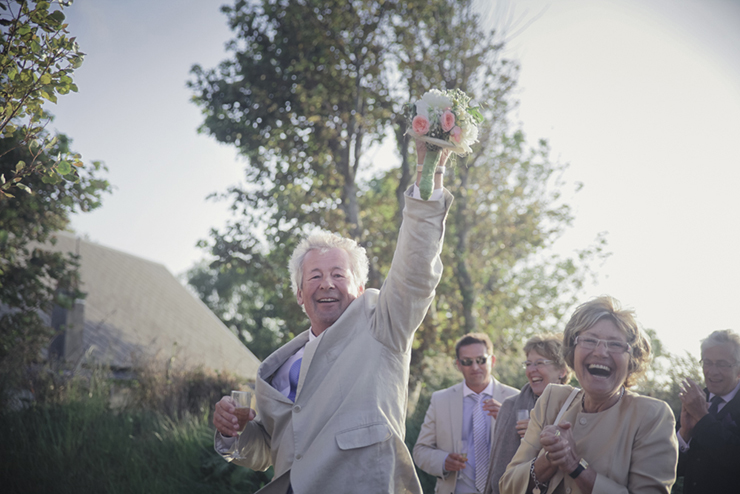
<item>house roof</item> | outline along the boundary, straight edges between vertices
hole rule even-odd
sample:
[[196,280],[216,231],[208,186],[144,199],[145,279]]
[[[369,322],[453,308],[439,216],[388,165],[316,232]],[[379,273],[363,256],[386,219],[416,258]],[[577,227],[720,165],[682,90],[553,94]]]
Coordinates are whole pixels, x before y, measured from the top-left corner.
[[84,303],[84,317],[83,348],[99,359],[108,359],[112,365],[121,368],[132,367],[139,358],[155,357],[174,360],[175,365],[187,368],[202,367],[218,371],[225,371],[254,380],[260,362],[210,310],[207,306],[176,279],[163,265],[87,241],[65,232],[57,232],[55,245],[46,244],[44,248],[52,251],[71,252],[80,256],[81,290],[87,294]]

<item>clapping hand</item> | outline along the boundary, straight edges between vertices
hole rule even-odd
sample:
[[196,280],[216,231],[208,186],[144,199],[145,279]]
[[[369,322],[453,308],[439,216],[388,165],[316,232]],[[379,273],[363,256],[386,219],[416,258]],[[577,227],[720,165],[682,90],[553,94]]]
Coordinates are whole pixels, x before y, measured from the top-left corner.
[[575,449],[575,441],[572,432],[571,423],[564,421],[557,426],[553,425],[545,426],[540,434],[540,442],[543,448],[546,452],[545,456],[551,463],[567,473],[571,472],[578,466],[580,459],[577,455]]
[[681,389],[679,396],[682,404],[680,417],[681,425],[679,432],[684,440],[687,441],[693,436],[693,429],[697,422],[708,413],[708,404],[704,392],[696,382],[689,378],[687,378],[679,384]]

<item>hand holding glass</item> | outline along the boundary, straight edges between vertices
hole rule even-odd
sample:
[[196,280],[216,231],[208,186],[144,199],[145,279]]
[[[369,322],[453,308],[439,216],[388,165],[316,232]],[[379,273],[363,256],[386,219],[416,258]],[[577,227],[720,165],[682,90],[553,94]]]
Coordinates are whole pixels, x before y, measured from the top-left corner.
[[[231,397],[236,407],[234,413],[238,420],[238,428],[239,432],[243,431],[246,425],[249,420],[250,410],[252,407],[252,392],[246,391],[239,391],[233,390],[231,393]],[[238,447],[237,448],[233,455],[233,459],[241,459]],[[238,440],[239,434],[237,434],[237,444],[238,446]]]
[[467,446],[467,441],[461,440],[459,441],[458,442],[458,454],[462,457],[464,461],[467,461],[467,453],[468,455]]
[[525,434],[528,427],[529,420],[530,414],[530,410],[526,409],[518,409],[517,412],[517,422],[515,425],[517,432],[522,439]]

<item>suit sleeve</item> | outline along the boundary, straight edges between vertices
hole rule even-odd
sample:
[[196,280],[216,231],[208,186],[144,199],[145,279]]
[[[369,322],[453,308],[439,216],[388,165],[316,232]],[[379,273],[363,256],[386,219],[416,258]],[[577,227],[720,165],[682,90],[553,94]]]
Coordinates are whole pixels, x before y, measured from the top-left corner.
[[[218,431],[214,440],[214,446],[217,452],[228,461],[241,466],[257,471],[266,471],[272,464],[270,445],[270,438],[260,422],[256,420],[248,423],[244,430],[239,436],[238,440],[225,452],[219,451]],[[237,454],[242,457],[239,459],[234,459]]]
[[505,445],[513,440],[518,440],[519,436],[515,428],[515,410],[516,394],[508,398],[503,402],[498,414],[494,430],[494,440],[491,451],[489,467],[489,477],[484,493],[489,494],[494,493],[499,494],[498,483],[510,460],[505,454]]
[[442,200],[425,201],[406,196],[402,223],[392,264],[387,277],[380,291],[372,331],[376,339],[395,351],[402,353],[409,352],[414,333],[421,323],[434,297],[436,287],[441,278],[442,264],[440,256],[444,237],[444,225],[448,210],[452,202],[452,196],[445,188]]
[[552,386],[548,386],[537,401],[530,415],[530,421],[526,432],[513,458],[506,468],[499,482],[499,492],[522,494],[526,492],[529,484],[530,470],[530,463],[539,453],[541,446],[539,439],[545,420],[547,407],[551,398]]
[[[439,403],[439,395],[434,393],[423,424],[416,443],[413,450],[413,457],[416,464],[420,469],[430,474],[441,478],[445,478],[444,467],[445,460],[449,452],[437,448],[437,435],[436,431],[437,423],[437,415],[436,410]],[[441,428],[447,425],[440,424]]]
[[[725,468],[737,468],[738,462],[740,455],[740,427],[731,427],[718,420],[714,417],[708,414],[698,421],[694,428],[691,442],[691,446],[697,446],[701,448],[704,455],[712,462]],[[736,423],[740,423],[740,413],[736,413],[733,418]],[[731,403],[725,406],[729,406],[733,403]]]

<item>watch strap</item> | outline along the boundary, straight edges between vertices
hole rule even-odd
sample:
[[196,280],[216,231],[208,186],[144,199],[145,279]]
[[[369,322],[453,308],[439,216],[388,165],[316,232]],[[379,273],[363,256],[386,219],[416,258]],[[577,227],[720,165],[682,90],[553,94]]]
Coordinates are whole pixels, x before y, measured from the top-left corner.
[[588,465],[586,461],[583,459],[581,459],[578,465],[575,470],[574,470],[568,475],[572,478],[575,479],[586,469]]

